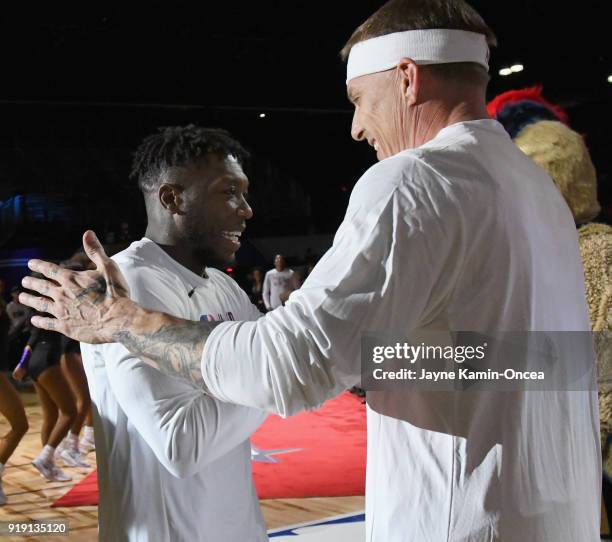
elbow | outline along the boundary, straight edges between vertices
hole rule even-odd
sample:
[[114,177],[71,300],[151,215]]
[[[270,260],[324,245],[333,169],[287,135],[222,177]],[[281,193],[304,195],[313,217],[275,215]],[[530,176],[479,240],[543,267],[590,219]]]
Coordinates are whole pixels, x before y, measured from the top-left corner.
[[171,461],[162,461],[164,468],[174,477],[180,479],[184,479],[189,478],[190,474],[187,467],[183,464]]
[[201,442],[197,436],[202,434],[202,430],[193,430],[185,434],[178,435],[175,431],[167,435],[167,439],[164,447],[157,455],[160,461],[171,475],[177,478],[182,479],[188,478],[200,472],[204,469],[218,457],[219,446],[214,441],[209,438],[205,439],[205,443]]
[[192,476],[197,473],[199,469],[191,468],[191,466],[185,463],[169,462],[164,465],[167,471],[174,477],[180,479],[186,479]]
[[159,458],[167,471],[174,477],[180,479],[186,479],[202,471],[208,462],[201,458],[197,459],[193,457],[179,456],[175,454],[166,454],[164,458]]

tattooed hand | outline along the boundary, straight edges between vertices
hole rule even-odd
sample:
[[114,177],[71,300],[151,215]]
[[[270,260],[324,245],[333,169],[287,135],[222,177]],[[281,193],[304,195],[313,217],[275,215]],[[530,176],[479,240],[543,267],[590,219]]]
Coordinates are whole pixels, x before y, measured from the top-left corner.
[[86,254],[96,266],[96,271],[72,271],[42,260],[31,260],[28,264],[31,269],[40,273],[48,279],[25,277],[22,282],[25,288],[41,293],[40,297],[24,293],[19,296],[20,302],[39,311],[51,314],[54,318],[35,316],[31,322],[38,328],[58,331],[74,339],[88,343],[102,343],[119,342],[135,355],[152,364],[163,373],[195,382],[201,382],[200,364],[206,339],[217,323],[187,321],[162,313],[147,310],[129,299],[128,286],[115,263],[107,256],[93,232],[89,231],[84,234],[83,243]]
[[39,328],[57,331],[79,341],[90,343],[114,342],[113,336],[125,326],[138,306],[129,300],[128,286],[115,263],[106,255],[101,245],[92,231],[87,231],[83,238],[83,245],[88,256],[96,266],[96,271],[72,271],[42,260],[31,260],[27,265],[32,270],[40,273],[49,280],[30,277],[25,277],[22,282],[24,288],[41,293],[40,297],[24,293],[20,294],[19,299],[21,303],[42,312],[51,314],[54,318],[36,316],[32,318],[32,324]]

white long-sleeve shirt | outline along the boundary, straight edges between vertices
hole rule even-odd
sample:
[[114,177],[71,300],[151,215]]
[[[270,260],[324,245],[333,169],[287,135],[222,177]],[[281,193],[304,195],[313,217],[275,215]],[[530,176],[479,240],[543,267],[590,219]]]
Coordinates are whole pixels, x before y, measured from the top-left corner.
[[[176,542],[181,541],[226,542],[265,541],[267,537],[252,479],[249,437],[266,417],[262,411],[221,402],[203,393],[202,388],[163,374],[133,356],[120,344],[96,346],[82,344],[82,351],[93,403],[100,500],[99,505],[99,540],[111,542]],[[261,316],[232,278],[214,269],[207,269],[208,279],[198,276],[171,259],[159,246],[145,237],[114,257],[129,284],[132,298],[146,307],[191,320],[253,319]]]
[[277,269],[269,270],[265,275],[264,279],[262,295],[265,307],[269,310],[274,309],[282,305],[283,302],[281,298],[282,294],[297,289],[299,286],[294,271],[287,268],[279,272]]
[[[570,211],[549,176],[518,149],[495,120],[479,120],[450,125],[422,147],[397,154],[372,166],[355,185],[344,220],[331,247],[289,302],[256,322],[223,323],[209,336],[201,362],[206,388],[217,398],[287,415],[316,406],[345,388],[358,383],[360,375],[360,340],[364,332],[393,332],[402,337],[412,330],[491,331],[589,331],[589,323],[576,230]],[[371,542],[526,542],[595,542],[599,537],[601,463],[599,447],[597,396],[596,391],[514,392],[463,392],[368,393],[368,451],[366,493],[366,541]]]

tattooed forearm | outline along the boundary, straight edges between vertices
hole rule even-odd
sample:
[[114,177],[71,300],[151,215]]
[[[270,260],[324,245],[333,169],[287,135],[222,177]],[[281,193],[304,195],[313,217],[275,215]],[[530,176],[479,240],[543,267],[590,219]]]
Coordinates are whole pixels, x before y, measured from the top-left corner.
[[153,313],[146,324],[130,326],[130,330],[123,330],[115,333],[115,340],[121,343],[137,357],[150,359],[162,373],[200,383],[202,379],[201,370],[201,361],[203,350],[206,340],[217,323],[207,322],[196,322],[183,320],[159,313]]

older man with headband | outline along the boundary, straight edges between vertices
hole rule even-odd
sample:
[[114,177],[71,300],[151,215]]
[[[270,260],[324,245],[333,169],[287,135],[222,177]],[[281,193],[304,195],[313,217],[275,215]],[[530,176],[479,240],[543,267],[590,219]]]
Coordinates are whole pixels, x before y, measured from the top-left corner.
[[[24,284],[46,294],[43,300],[22,296],[22,302],[55,315],[55,319],[34,318],[35,326],[53,328],[86,342],[119,342],[167,373],[201,381],[206,392],[222,400],[287,415],[317,406],[360,380],[360,339],[365,332],[393,331],[404,335],[412,330],[479,331],[588,331],[589,326],[576,233],[571,215],[547,174],[519,151],[498,123],[487,118],[485,100],[489,47],[496,39],[478,14],[462,0],[391,0],[355,31],[342,53],[348,57],[347,92],[355,108],[351,136],[372,144],[380,161],[365,173],[353,190],[347,211],[331,247],[288,303],[255,322],[194,323],[146,310],[126,298],[121,277],[91,232],[85,233],[84,244],[98,272],[73,273],[39,260],[29,263],[56,283],[27,279]],[[600,461],[599,457],[597,397],[594,390],[531,392],[454,391],[368,394],[368,460],[366,506],[366,540],[379,542],[598,541]]]

